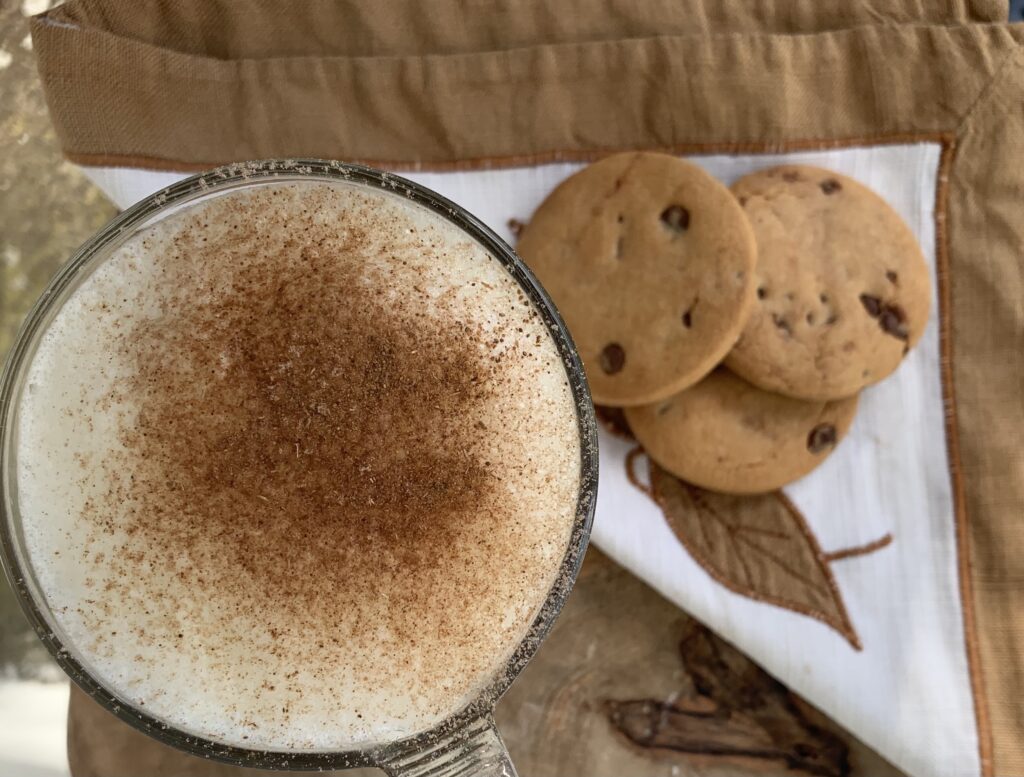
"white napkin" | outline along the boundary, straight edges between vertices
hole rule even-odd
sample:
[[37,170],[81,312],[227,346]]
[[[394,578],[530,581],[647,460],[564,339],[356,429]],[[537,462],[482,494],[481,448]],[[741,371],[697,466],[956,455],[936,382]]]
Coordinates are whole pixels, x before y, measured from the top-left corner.
[[[834,580],[833,606],[849,615],[846,633],[821,620],[735,592],[712,578],[677,539],[658,506],[626,480],[624,461],[631,444],[602,432],[599,500],[593,541],[610,556],[754,658],[762,666],[910,774],[965,775],[979,773],[977,734],[969,685],[958,583],[952,492],[947,458],[941,383],[937,298],[924,337],[895,374],[865,392],[850,435],[818,470],[785,489],[824,554],[864,545],[891,535],[892,543],[872,553],[824,563]],[[694,161],[727,184],[749,171],[785,162],[819,165],[858,179],[882,195],[902,215],[917,236],[935,279],[935,204],[940,146],[921,143],[786,154],[694,157]],[[572,163],[499,170],[403,174],[466,207],[512,243],[508,219],[527,221],[536,207],[558,183],[583,165]],[[123,207],[184,176],[179,174],[108,168],[87,168],[86,173]],[[817,577],[803,582],[820,586]]]

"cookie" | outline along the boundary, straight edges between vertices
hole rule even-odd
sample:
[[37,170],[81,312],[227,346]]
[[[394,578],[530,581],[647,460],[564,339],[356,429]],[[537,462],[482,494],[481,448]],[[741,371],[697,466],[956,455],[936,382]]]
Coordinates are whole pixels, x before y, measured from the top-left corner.
[[653,402],[674,394],[707,374],[733,346],[754,303],[753,270],[757,256],[753,235],[740,208],[727,189],[695,165],[665,154],[630,152],[607,157],[565,180],[541,205],[519,237],[518,251],[546,288],[565,319],[584,364],[594,399],[599,404],[622,407]]
[[928,267],[911,230],[881,197],[852,179],[821,169],[803,166],[782,166],[757,172],[740,179],[732,188],[752,224],[758,245],[757,302],[737,344],[725,362],[729,368],[759,387],[802,399],[830,399],[849,396],[889,375],[921,336],[928,320],[931,291]]
[[667,471],[692,484],[718,492],[738,494],[760,493],[775,490],[809,473],[827,457],[846,434],[854,418],[858,402],[857,396],[833,401],[809,401],[790,398],[755,387],[724,368],[717,369],[698,384],[666,400],[641,407],[627,408],[626,416],[631,429],[650,457]]

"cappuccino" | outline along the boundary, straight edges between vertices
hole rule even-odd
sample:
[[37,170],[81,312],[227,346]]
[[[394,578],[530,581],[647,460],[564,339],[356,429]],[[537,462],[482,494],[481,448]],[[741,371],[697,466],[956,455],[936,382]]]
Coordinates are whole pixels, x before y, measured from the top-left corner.
[[110,691],[185,732],[239,747],[299,751],[343,750],[386,742],[426,730],[464,707],[496,676],[528,630],[555,579],[569,542],[577,506],[581,455],[573,397],[559,352],[538,312],[498,260],[454,224],[394,194],[345,183],[278,182],[227,193],[181,210],[130,237],[83,281],[50,321],[32,358],[16,415],[16,482],[30,564],[71,650]]

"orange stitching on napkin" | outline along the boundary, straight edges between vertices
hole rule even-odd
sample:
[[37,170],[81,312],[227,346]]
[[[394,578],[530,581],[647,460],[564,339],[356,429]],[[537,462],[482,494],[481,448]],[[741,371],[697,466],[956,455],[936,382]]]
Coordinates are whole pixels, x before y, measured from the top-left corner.
[[[945,143],[951,142],[952,136],[947,133],[895,133],[824,140],[807,139],[786,141],[700,143],[684,143],[650,147],[645,150],[677,154],[752,154],[809,150],[823,150],[856,146],[930,142]],[[434,172],[463,171],[532,166],[565,162],[587,162],[621,151],[637,150],[636,146],[585,150],[572,149],[439,161],[386,160],[367,158],[351,158],[346,161],[398,172]],[[94,154],[64,151],[64,156],[70,161],[84,166],[107,167],[127,167],[166,171],[199,172],[227,163],[248,160],[226,159],[218,161],[186,162],[142,155]]]
[[943,142],[939,165],[935,207],[936,241],[936,257],[939,305],[940,375],[945,407],[945,428],[947,449],[954,503],[958,572],[966,652],[978,738],[979,757],[982,775],[989,777],[993,774],[991,725],[988,716],[988,704],[978,644],[972,587],[973,575],[970,553],[969,520],[964,492],[953,374],[953,341],[951,329],[952,303],[950,281],[949,235],[947,216],[949,197],[949,177],[956,151],[955,140],[949,139]]

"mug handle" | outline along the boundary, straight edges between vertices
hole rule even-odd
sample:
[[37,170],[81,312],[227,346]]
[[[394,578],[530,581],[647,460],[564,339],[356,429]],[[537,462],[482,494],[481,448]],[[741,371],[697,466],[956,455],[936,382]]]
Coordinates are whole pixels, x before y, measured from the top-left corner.
[[492,718],[488,715],[439,738],[437,742],[424,748],[383,759],[379,766],[390,777],[517,777],[517,773]]

